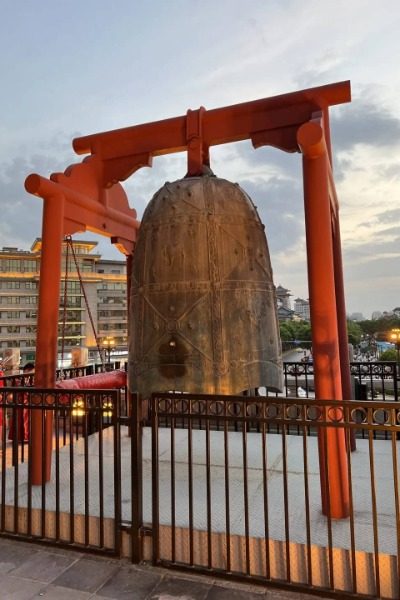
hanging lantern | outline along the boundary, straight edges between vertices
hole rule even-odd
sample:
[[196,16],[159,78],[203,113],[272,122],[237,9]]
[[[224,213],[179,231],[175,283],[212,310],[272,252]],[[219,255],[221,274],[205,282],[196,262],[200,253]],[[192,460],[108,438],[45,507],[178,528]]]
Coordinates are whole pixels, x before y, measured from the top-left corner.
[[264,229],[253,202],[238,185],[208,174],[198,177],[189,177],[163,186],[154,196],[144,214],[133,259],[130,316],[130,345],[129,356],[130,390],[139,392],[145,399],[154,391],[176,390],[197,393],[234,394],[262,386],[278,390],[282,388],[282,358],[271,265]]

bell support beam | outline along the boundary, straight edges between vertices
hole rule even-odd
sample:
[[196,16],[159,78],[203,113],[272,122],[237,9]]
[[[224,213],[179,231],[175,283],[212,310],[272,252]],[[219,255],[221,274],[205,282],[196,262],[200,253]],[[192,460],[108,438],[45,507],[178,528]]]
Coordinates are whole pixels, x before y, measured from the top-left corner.
[[[143,164],[143,156],[151,157],[189,150],[192,158],[201,146],[205,155],[211,146],[249,139],[255,140],[265,132],[274,140],[271,144],[290,152],[299,152],[295,134],[299,126],[311,119],[314,111],[326,109],[330,106],[350,101],[350,83],[346,81],[337,83],[268,98],[210,110],[201,109],[182,116],[77,138],[73,140],[73,147],[77,154],[96,154],[104,163],[104,185],[108,185],[107,170],[108,163],[113,162],[113,177],[122,181]],[[199,111],[201,120],[200,135],[188,135],[193,129],[194,118]]]
[[107,188],[103,187],[103,164],[98,157],[93,156],[86,159],[81,163],[71,166],[63,173],[53,173],[49,179],[36,174],[29,175],[25,182],[25,187],[28,192],[44,198],[53,195],[63,194],[65,201],[64,217],[65,223],[65,234],[70,234],[88,229],[105,236],[118,239],[120,245],[124,246],[124,239],[126,243],[125,254],[129,255],[132,251],[139,224],[135,210],[130,208],[126,195],[121,185],[117,183]]
[[[311,316],[316,398],[322,400],[342,400],[341,366],[338,333],[335,278],[331,204],[329,196],[329,159],[323,129],[318,123],[310,122],[301,126],[297,135],[299,146],[303,154],[304,194],[309,291]],[[346,518],[349,514],[349,492],[345,434],[342,428],[327,427],[319,432],[319,452],[322,502],[323,513],[334,518]]]

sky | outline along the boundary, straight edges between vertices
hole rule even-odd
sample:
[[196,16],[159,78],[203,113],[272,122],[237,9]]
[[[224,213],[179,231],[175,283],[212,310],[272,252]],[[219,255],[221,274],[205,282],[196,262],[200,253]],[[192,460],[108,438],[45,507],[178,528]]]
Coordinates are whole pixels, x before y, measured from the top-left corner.
[[[360,312],[369,319],[373,311],[389,311],[400,305],[400,2],[394,0],[180,0],[0,0],[0,66],[2,90],[0,97],[0,246],[11,246],[26,250],[41,233],[42,200],[24,192],[24,179],[32,171],[47,176],[83,159],[72,151],[72,138],[80,136],[185,114],[188,108],[203,106],[210,109],[350,79],[353,102],[330,108],[330,113],[336,187],[339,199],[347,313]],[[301,156],[266,147],[254,150],[249,141],[212,148],[211,163],[214,174],[239,183],[254,200],[266,229],[275,282],[291,290],[293,297],[308,298]],[[185,176],[186,164],[184,153],[155,158],[152,168],[141,169],[123,184],[132,205],[140,218],[147,203],[166,180],[172,181]],[[87,233],[76,238],[96,239],[103,257],[123,258],[106,239]]]

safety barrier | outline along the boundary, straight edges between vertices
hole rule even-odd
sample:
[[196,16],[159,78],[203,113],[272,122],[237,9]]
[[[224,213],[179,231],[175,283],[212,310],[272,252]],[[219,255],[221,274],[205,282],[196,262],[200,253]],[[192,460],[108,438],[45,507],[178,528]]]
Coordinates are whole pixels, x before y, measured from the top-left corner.
[[[2,414],[2,423],[0,441],[0,462],[1,466],[0,485],[0,534],[5,535],[116,555],[120,554],[121,473],[119,469],[120,443],[120,425],[128,419],[121,411],[121,396],[119,390],[43,390],[30,387],[0,388],[0,410]],[[49,482],[43,481],[41,485],[32,485],[33,442],[43,449],[50,443],[52,447],[51,477]],[[38,412],[41,416],[41,439],[32,436],[32,416]],[[51,414],[53,423],[50,440],[46,422]],[[45,453],[41,454],[41,473],[45,472]]]
[[[132,394],[128,412],[118,390],[45,390],[19,386],[0,389],[0,408],[3,418],[0,440],[0,534],[113,555],[130,556],[133,562],[149,560],[164,567],[185,569],[303,591],[316,591],[350,597],[367,595],[379,598],[398,598],[400,573],[400,501],[399,497],[400,403],[387,400],[324,401],[292,397],[216,396],[170,393],[154,394],[150,403],[150,421],[147,427],[141,413],[142,403]],[[335,519],[321,511],[321,480],[328,503],[333,492],[329,478],[321,478],[321,471],[329,471],[329,450],[319,458],[319,448],[328,431],[344,431],[346,447],[348,518]],[[49,440],[45,423],[50,413],[53,417],[51,440],[53,450],[50,482],[32,485],[32,414],[37,412],[42,416],[41,447],[45,448]],[[350,452],[352,432],[358,437],[356,452]]]
[[[367,595],[378,598],[398,598],[400,573],[400,510],[399,497],[400,405],[394,402],[360,401],[332,402],[300,399],[212,396],[185,394],[154,394],[152,400],[152,556],[154,564],[231,577],[304,591],[336,593],[340,598]],[[334,519],[321,513],[320,471],[328,468],[328,456],[318,459],[318,447],[331,429],[344,432],[347,443],[346,458],[348,474],[348,519]],[[364,432],[366,439],[357,441],[357,452],[350,452],[350,431]],[[253,423],[256,414],[259,425],[257,432],[245,425]],[[325,490],[328,498],[337,490],[331,490],[328,477]],[[266,432],[271,425],[279,427],[279,434]],[[287,435],[291,428],[299,429],[299,436]],[[375,439],[375,433],[385,433],[388,439]],[[240,431],[233,430],[238,422],[243,424]],[[219,421],[219,431],[210,426]],[[196,427],[201,420],[202,430]],[[309,436],[311,429],[317,436]]]

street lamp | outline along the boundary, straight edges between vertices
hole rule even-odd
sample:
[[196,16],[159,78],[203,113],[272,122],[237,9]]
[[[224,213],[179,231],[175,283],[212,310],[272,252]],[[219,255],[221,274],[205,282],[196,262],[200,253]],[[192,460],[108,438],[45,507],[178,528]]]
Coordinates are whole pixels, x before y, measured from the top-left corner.
[[389,338],[395,345],[397,353],[397,366],[400,371],[400,328],[395,328],[390,331]]
[[107,337],[103,339],[103,345],[106,351],[107,355],[107,362],[110,363],[111,361],[111,352],[112,350],[115,346],[115,341],[113,337],[107,336]]

